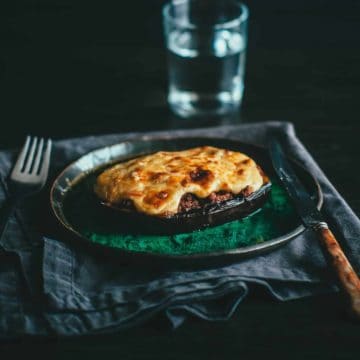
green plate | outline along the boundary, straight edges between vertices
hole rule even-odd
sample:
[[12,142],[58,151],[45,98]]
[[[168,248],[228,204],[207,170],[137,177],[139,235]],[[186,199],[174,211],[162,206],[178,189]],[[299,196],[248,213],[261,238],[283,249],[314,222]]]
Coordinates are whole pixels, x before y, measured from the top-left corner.
[[[65,232],[65,239],[98,251],[102,251],[116,256],[140,260],[175,261],[195,263],[193,260],[209,262],[216,260],[232,260],[264,252],[285,244],[304,230],[286,193],[275,176],[267,150],[264,148],[227,139],[201,138],[168,138],[164,139],[142,139],[124,142],[93,151],[83,156],[65,169],[57,178],[53,184],[50,195],[51,206],[55,215]],[[115,213],[111,216],[103,209],[93,192],[93,187],[97,174],[112,163],[125,160],[160,150],[180,150],[202,145],[209,145],[243,152],[252,157],[265,171],[269,175],[272,182],[272,189],[268,200],[262,208],[250,216],[221,225],[183,234],[163,235],[150,234],[141,230],[141,223],[137,232],[130,231],[126,223],[122,223],[120,215]],[[322,204],[322,195],[320,187],[316,179],[297,163],[292,161],[297,173],[317,203],[319,210]]]

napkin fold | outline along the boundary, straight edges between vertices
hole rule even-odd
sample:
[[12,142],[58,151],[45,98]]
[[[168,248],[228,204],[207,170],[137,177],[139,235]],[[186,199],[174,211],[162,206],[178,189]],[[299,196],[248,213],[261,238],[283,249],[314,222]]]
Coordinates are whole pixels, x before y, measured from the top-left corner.
[[[34,231],[31,215],[24,205],[11,220],[1,243],[0,258],[0,333],[4,336],[14,336],[22,334],[70,336],[114,331],[141,323],[160,312],[164,313],[174,327],[181,325],[189,315],[208,320],[225,320],[230,318],[254,285],[262,287],[277,300],[283,301],[337,290],[329,273],[316,239],[311,231],[306,231],[285,245],[272,252],[218,267],[189,269],[152,268],[130,263],[107,261],[103,256],[95,256],[57,240],[56,236],[41,236],[41,226]],[[275,130],[282,133],[287,154],[300,161],[320,182],[324,195],[323,212],[346,252],[356,270],[360,269],[360,244],[357,239],[360,232],[360,221],[329,181],[296,136],[293,125],[285,122],[265,122],[191,130],[181,130],[166,132],[119,134],[55,141],[52,160],[52,175],[56,175],[63,167],[83,154],[96,148],[126,140],[138,138],[149,139],[160,136],[184,136],[223,137],[262,145],[266,144],[268,134]],[[9,151],[0,152],[0,176],[6,177],[16,154]],[[3,181],[0,187],[0,205],[6,198],[5,185]]]

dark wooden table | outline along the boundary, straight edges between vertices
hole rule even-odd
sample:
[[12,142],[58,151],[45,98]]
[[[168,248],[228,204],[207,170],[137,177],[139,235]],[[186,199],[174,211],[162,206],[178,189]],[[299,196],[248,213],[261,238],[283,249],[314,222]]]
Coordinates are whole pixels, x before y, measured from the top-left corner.
[[[160,12],[162,0],[97,2],[61,0],[7,2],[0,13],[1,50],[0,55],[1,123],[0,148],[19,146],[25,134],[29,133],[61,138],[103,133],[174,128],[191,126],[171,116],[166,104],[166,71]],[[309,2],[277,0],[270,2],[248,1],[251,15],[246,77],[246,87],[242,111],[236,122],[252,122],[270,120],[292,121],[296,126],[298,135],[328,176],[356,213],[360,213],[359,133],[360,127],[360,49],[358,40],[360,19],[360,3],[348,0],[342,2],[314,0]],[[53,358],[102,358],[136,359],[151,358],[180,359],[224,359],[277,356],[286,359],[358,359],[360,355],[359,344],[360,326],[345,319],[338,294],[280,303],[255,290],[244,302],[230,321],[213,323],[192,319],[176,331],[171,331],[161,315],[142,326],[111,335],[77,339],[59,340],[25,339],[1,345],[1,354],[12,356],[19,351],[42,352]]]

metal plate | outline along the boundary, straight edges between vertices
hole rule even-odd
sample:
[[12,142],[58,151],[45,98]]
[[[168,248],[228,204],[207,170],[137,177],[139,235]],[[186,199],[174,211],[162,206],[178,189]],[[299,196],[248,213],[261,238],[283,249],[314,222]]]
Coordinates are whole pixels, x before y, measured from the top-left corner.
[[[262,243],[237,248],[229,250],[184,255],[162,254],[147,252],[128,251],[121,249],[98,244],[83,236],[68,220],[64,211],[64,199],[74,185],[100,167],[146,154],[161,150],[169,151],[182,150],[193,147],[205,145],[214,146],[231,150],[244,152],[255,160],[271,178],[274,174],[267,149],[257,146],[223,138],[169,138],[146,140],[142,139],[123,142],[95,150],[83,156],[64,169],[54,182],[50,192],[50,202],[54,215],[61,225],[64,232],[64,239],[80,246],[85,246],[89,249],[102,252],[126,259],[144,261],[151,260],[168,262],[190,263],[209,264],[215,261],[232,261],[247,256],[251,256],[271,250],[285,244],[305,230],[302,225],[298,226],[291,231],[278,237],[266,241]],[[322,205],[323,196],[317,180],[295,161],[290,160],[302,182],[314,197],[319,209]]]

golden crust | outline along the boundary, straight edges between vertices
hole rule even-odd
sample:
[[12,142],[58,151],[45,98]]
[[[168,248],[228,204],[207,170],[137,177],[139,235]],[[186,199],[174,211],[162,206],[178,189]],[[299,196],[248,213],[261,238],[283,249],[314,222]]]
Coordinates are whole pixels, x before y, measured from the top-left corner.
[[262,171],[253,160],[243,153],[208,146],[204,146],[181,151],[169,152],[162,151],[114,165],[99,175],[94,189],[97,195],[105,202],[112,204],[117,204],[124,200],[131,200],[137,211],[151,215],[166,216],[178,213],[179,204],[183,195],[189,193],[193,194],[199,198],[205,198],[215,192],[226,191],[239,195],[245,188],[248,194],[256,191],[267,181]]

